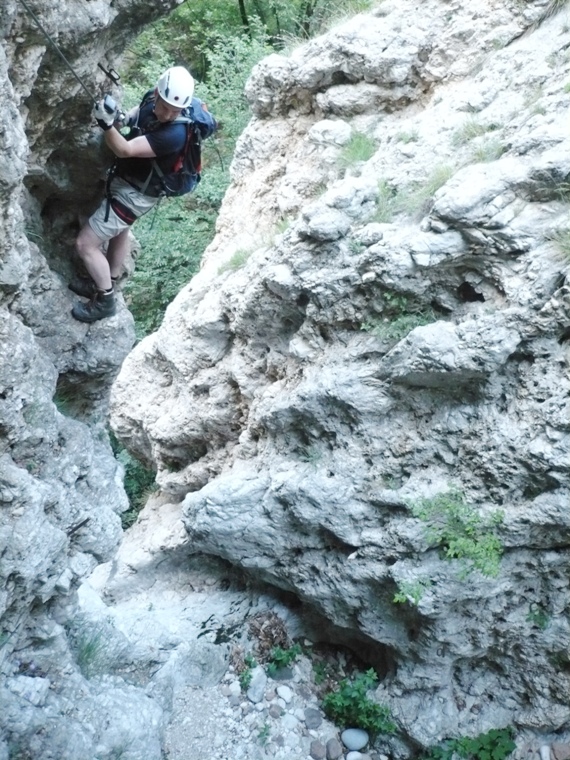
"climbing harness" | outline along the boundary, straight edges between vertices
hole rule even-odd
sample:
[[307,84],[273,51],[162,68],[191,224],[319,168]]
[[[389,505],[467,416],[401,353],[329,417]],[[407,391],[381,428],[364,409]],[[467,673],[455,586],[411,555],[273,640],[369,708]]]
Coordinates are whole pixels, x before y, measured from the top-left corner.
[[[31,17],[38,28],[63,61],[71,73],[94,104],[97,105],[98,102],[81,78],[77,74],[70,63],[57,44],[45,29],[35,14],[25,0],[19,0],[25,9]],[[117,83],[120,78],[117,72],[113,68],[105,69],[101,64],[97,64],[113,82]]]

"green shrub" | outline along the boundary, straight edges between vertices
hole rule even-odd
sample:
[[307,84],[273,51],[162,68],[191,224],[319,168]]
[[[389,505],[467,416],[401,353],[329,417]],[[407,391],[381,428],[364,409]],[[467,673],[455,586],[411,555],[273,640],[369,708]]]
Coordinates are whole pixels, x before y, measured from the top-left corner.
[[505,760],[514,750],[516,746],[513,740],[513,730],[509,727],[501,729],[493,729],[474,738],[465,737],[447,740],[441,744],[431,748],[425,756],[425,760],[453,760],[454,756],[458,756],[467,760]]
[[269,654],[269,660],[266,669],[269,676],[275,676],[278,672],[280,670],[290,665],[302,654],[302,650],[300,644],[294,644],[294,645],[286,649],[279,647],[274,647]]
[[371,700],[367,694],[379,678],[372,668],[352,680],[344,679],[340,682],[338,690],[327,694],[323,699],[322,705],[326,715],[340,727],[357,727],[369,731],[372,736],[379,734],[393,734],[397,728],[391,719],[389,708]]
[[339,163],[341,168],[345,169],[358,162],[368,161],[374,155],[377,147],[375,142],[371,137],[359,132],[354,132],[349,141],[342,149],[339,158]]
[[135,522],[139,513],[145,505],[149,497],[156,489],[155,472],[133,457],[111,432],[110,439],[112,448],[116,458],[123,466],[125,475],[123,484],[129,501],[130,508],[121,515],[122,526],[125,530]]
[[416,607],[421,600],[426,589],[430,587],[432,581],[428,580],[420,580],[413,582],[403,582],[399,585],[399,589],[392,599],[393,603],[400,604],[409,603]]
[[94,624],[85,620],[76,621],[70,630],[70,643],[75,655],[76,662],[83,675],[88,679],[105,672],[111,672],[118,660],[118,653],[110,650],[108,639],[109,633],[104,624]]
[[455,172],[455,168],[451,165],[447,164],[442,164],[434,168],[434,169],[423,182],[416,182],[412,184],[398,193],[398,199],[396,207],[397,211],[413,216],[426,213],[428,209],[430,201],[435,193],[452,177]]
[[504,153],[505,147],[498,139],[487,139],[474,147],[471,154],[471,160],[476,163],[492,162],[498,159]]
[[327,679],[328,675],[329,669],[326,663],[318,661],[313,663],[313,671],[314,681],[316,685],[320,685]]
[[438,319],[438,315],[431,306],[414,304],[412,300],[406,295],[386,292],[383,296],[385,307],[380,317],[362,323],[361,328],[382,340],[398,342],[404,338],[410,331],[416,327],[432,323]]
[[548,236],[548,239],[552,242],[565,261],[570,261],[570,228],[565,230],[559,230],[555,231]]
[[403,131],[396,134],[395,139],[406,144],[417,141],[419,138],[419,134],[417,130],[413,130],[409,132]]
[[221,274],[227,271],[235,271],[244,266],[250,256],[253,252],[253,250],[238,249],[231,257],[228,261],[220,266],[218,270],[218,274]]
[[240,685],[243,692],[246,692],[251,684],[253,667],[254,669],[257,664],[255,660],[251,654],[247,654],[244,659],[244,664],[241,670],[238,675]]
[[502,522],[503,514],[499,511],[495,511],[488,520],[484,521],[474,508],[467,503],[462,493],[457,490],[451,490],[433,497],[410,505],[414,516],[428,523],[427,536],[429,544],[441,547],[445,558],[464,560],[466,564],[462,576],[467,576],[472,569],[478,569],[483,575],[494,577],[498,576],[502,551],[500,539],[496,534],[496,526]]
[[261,745],[264,746],[267,744],[270,738],[270,724],[266,721],[260,729],[258,733],[258,739]]
[[387,321],[381,321],[374,323],[367,322],[362,325],[362,328],[380,339],[397,342],[401,340],[410,332],[417,327],[426,325],[434,322],[437,318],[434,311],[431,307],[426,307],[424,311],[399,316]]
[[372,220],[381,223],[390,223],[398,210],[398,197],[397,190],[390,185],[386,180],[381,180],[378,184],[378,201],[377,199],[378,208]]
[[464,145],[474,139],[474,138],[482,135],[489,131],[489,127],[481,123],[474,118],[470,118],[460,127],[455,131],[451,139],[452,144],[456,147]]
[[529,611],[526,620],[533,625],[543,630],[547,628],[550,620],[546,611],[539,604],[533,603],[529,607]]

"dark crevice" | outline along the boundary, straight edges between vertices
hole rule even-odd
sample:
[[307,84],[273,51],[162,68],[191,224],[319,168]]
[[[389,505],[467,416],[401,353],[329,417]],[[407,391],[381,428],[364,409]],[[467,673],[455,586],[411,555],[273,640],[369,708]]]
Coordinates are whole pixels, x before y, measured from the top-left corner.
[[464,281],[464,282],[460,284],[457,290],[458,297],[465,302],[478,302],[476,301],[484,302],[485,300],[483,294],[479,292],[468,282]]

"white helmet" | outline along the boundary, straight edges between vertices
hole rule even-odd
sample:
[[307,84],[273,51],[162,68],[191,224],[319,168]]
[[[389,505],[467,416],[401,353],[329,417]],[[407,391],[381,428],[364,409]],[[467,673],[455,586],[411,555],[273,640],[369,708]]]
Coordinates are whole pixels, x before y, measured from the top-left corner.
[[174,107],[180,108],[184,108],[189,105],[193,95],[194,89],[194,80],[190,73],[183,67],[179,66],[175,66],[168,69],[162,74],[157,83],[157,90],[160,97],[168,104]]

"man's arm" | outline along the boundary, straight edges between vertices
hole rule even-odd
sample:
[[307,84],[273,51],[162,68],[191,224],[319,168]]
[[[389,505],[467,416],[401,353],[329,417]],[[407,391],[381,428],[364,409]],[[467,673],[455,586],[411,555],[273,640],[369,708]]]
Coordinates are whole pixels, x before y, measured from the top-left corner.
[[114,154],[120,158],[131,158],[135,157],[144,158],[155,158],[156,156],[146,136],[140,136],[128,141],[125,138],[116,128],[112,127],[104,132],[104,138],[107,145]]
[[[120,158],[155,158],[156,155],[145,135],[127,141],[114,125],[118,115],[118,111],[109,110],[104,100],[96,104],[93,110],[93,115],[99,125],[104,131],[104,138],[107,145],[114,154]],[[128,116],[135,115],[135,109]]]

